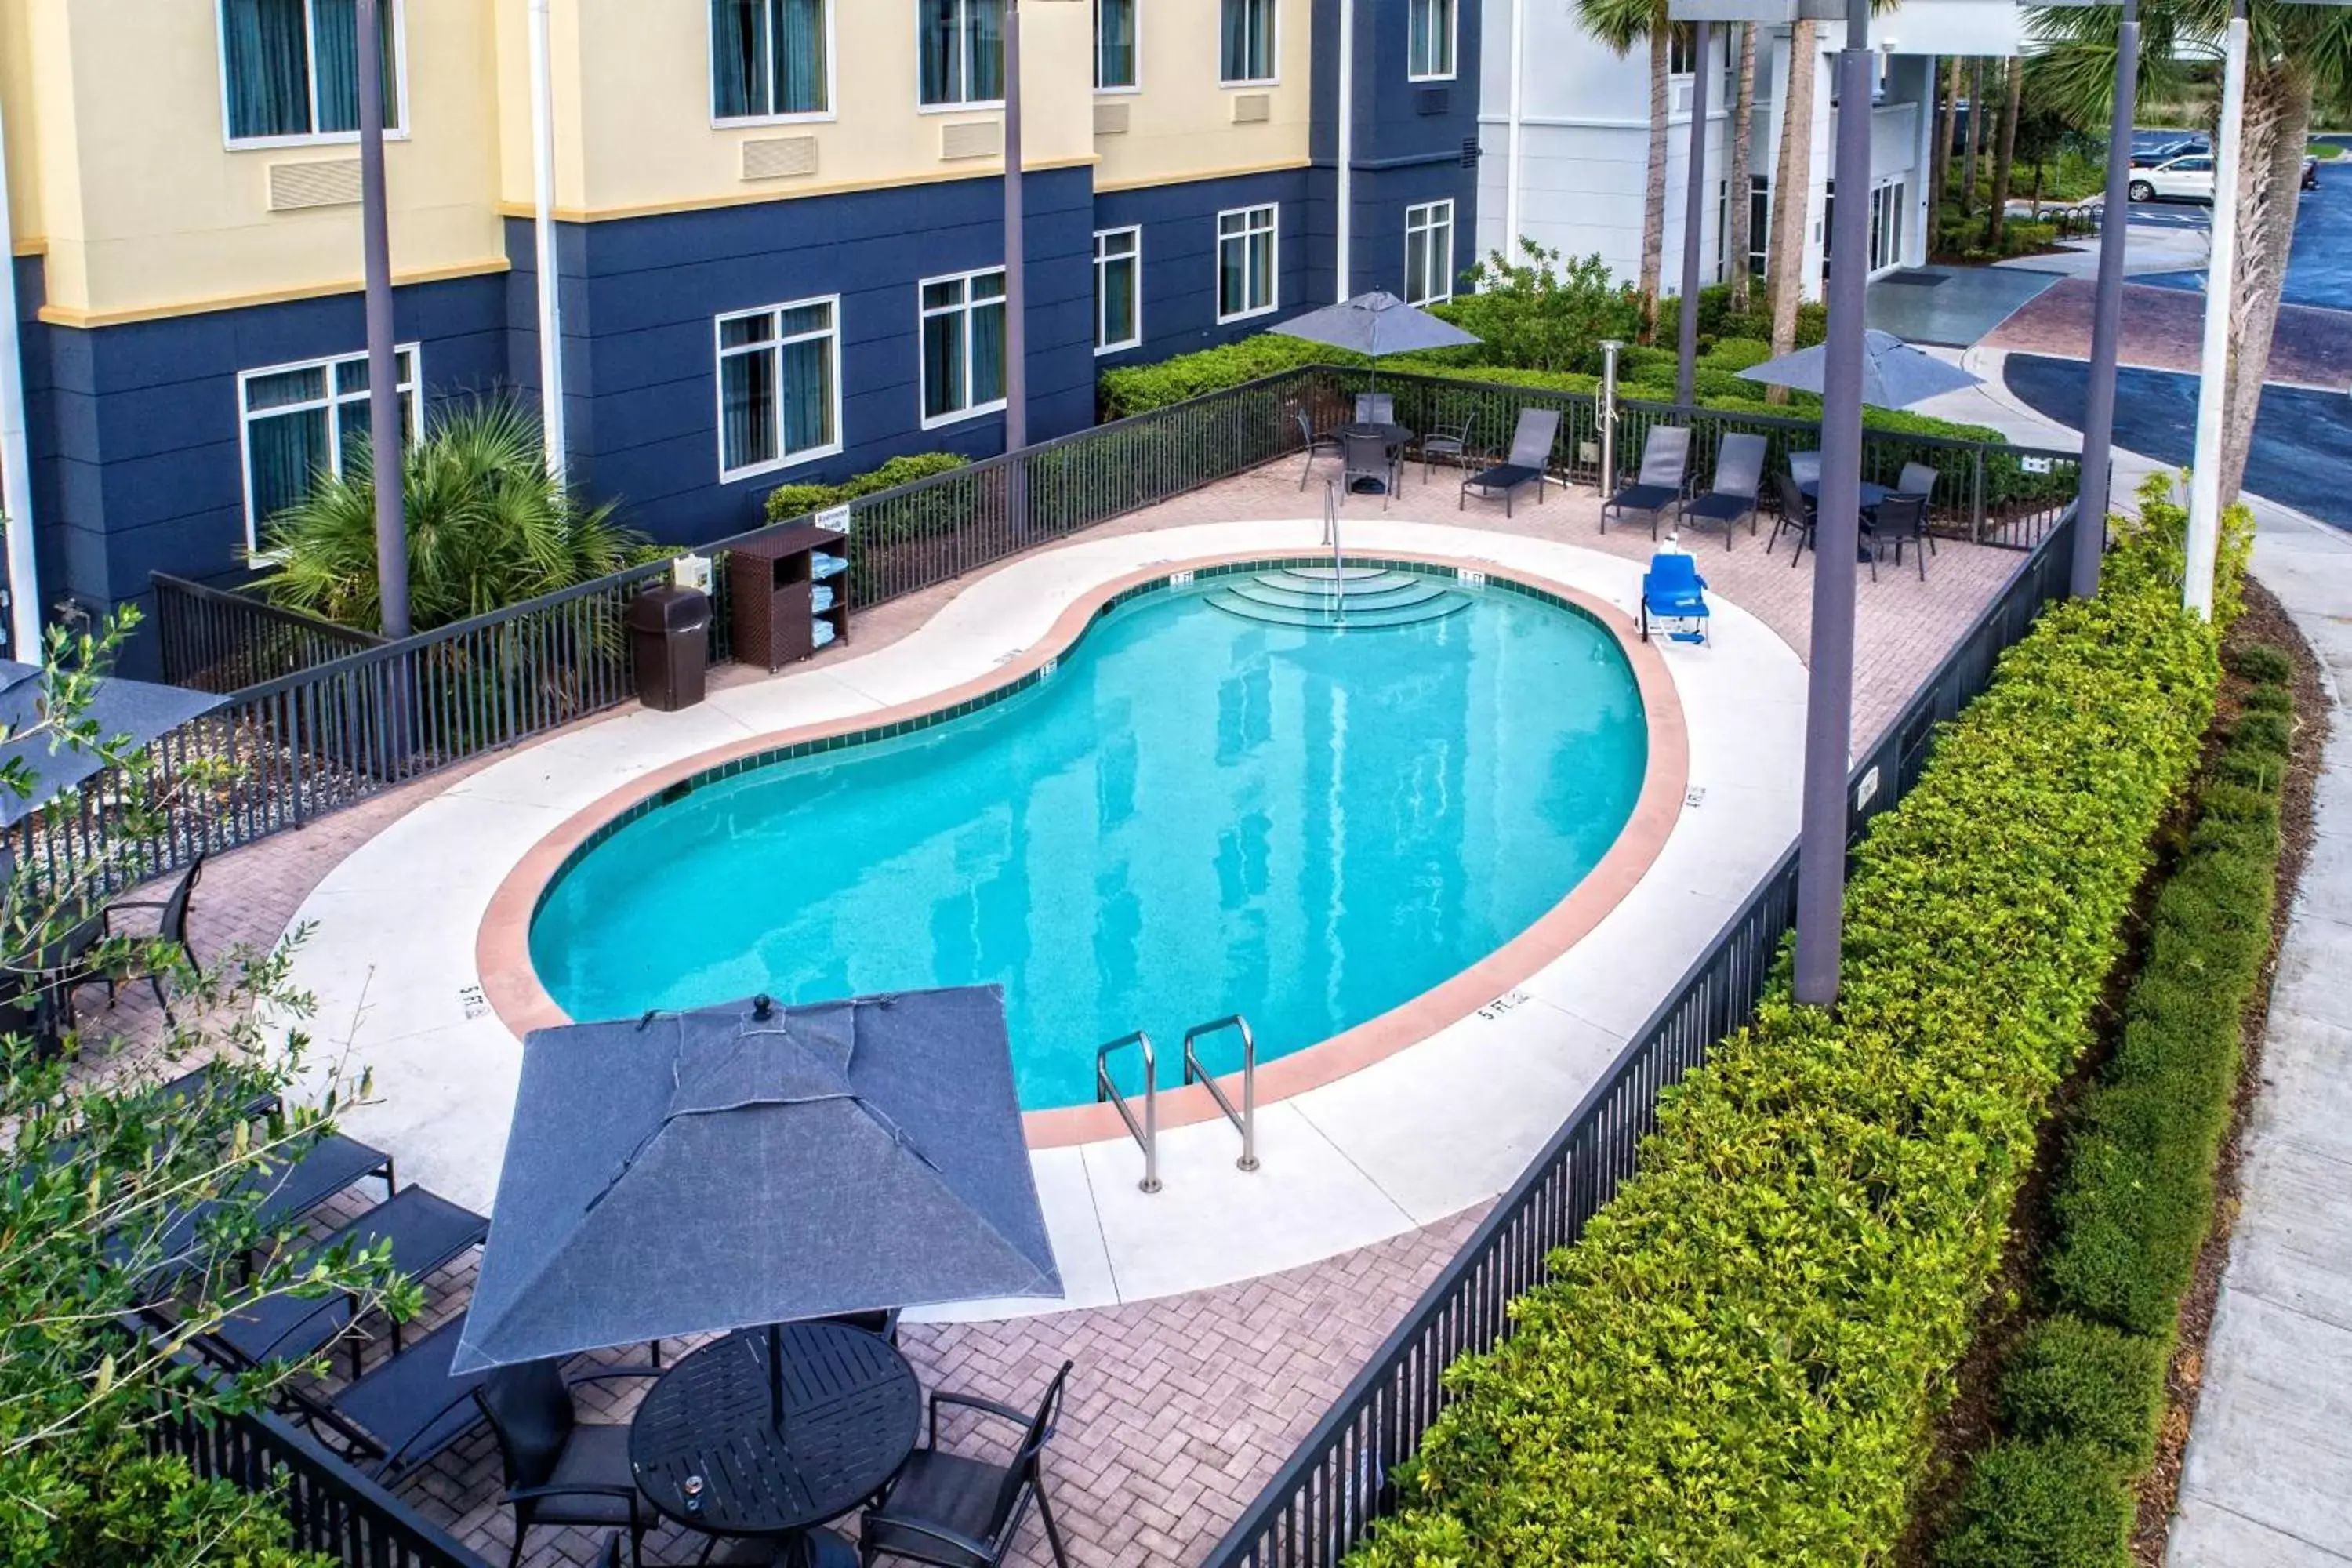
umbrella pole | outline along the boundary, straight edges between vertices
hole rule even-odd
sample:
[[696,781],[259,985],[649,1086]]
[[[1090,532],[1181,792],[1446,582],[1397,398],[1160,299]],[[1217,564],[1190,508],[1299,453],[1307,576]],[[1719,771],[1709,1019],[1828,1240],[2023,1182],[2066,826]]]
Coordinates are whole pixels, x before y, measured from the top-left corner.
[[781,1439],[784,1433],[784,1421],[782,1391],[781,1355],[781,1332],[778,1325],[772,1323],[765,1328],[771,1400],[771,1420],[772,1428]]

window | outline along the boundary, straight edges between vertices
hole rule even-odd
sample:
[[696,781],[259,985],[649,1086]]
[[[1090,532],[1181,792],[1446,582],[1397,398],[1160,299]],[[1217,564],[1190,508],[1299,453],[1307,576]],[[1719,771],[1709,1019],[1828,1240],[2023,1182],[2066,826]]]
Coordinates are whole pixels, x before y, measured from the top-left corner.
[[1416,306],[1446,300],[1452,297],[1454,237],[1454,203],[1450,200],[1407,207],[1405,216],[1405,302]]
[[1097,91],[1132,89],[1139,86],[1137,34],[1137,0],[1095,0],[1095,87]]
[[719,410],[719,466],[722,483],[841,450],[838,299],[801,301],[720,317],[716,321]]
[[759,120],[827,113],[830,110],[829,0],[711,0],[711,47],[714,118],[719,121]]
[[1276,0],[1223,0],[1221,79],[1227,84],[1252,84],[1275,80],[1276,40]]
[[926,427],[1002,408],[1005,401],[1005,270],[1000,268],[966,275],[926,280],[920,285],[923,421]]
[[1408,68],[1412,79],[1452,79],[1455,74],[1456,0],[1410,0]]
[[1096,233],[1093,239],[1097,312],[1096,346],[1098,353],[1134,347],[1140,342],[1140,227],[1132,226]]
[[[249,547],[258,549],[265,525],[280,511],[306,498],[320,474],[341,475],[346,460],[364,449],[370,424],[368,362],[365,353],[246,372],[238,377]],[[404,437],[413,444],[420,429],[417,345],[398,347],[396,363]]]
[[918,0],[919,39],[919,102],[927,107],[999,103],[1003,96],[1003,0]]
[[[226,132],[230,142],[264,142],[356,136],[359,127],[357,0],[221,0],[219,15]],[[397,0],[386,0],[379,11],[383,39],[385,121],[388,131],[402,124],[399,93]]]
[[1273,310],[1277,307],[1277,207],[1272,205],[1221,213],[1218,216],[1218,310],[1221,322]]
[[1871,270],[1874,272],[1901,264],[1903,254],[1906,184],[1898,180],[1874,188],[1871,200]]
[[1762,278],[1767,274],[1770,216],[1769,181],[1768,175],[1751,175],[1748,268],[1751,277]]
[[1729,230],[1729,188],[1727,180],[1717,182],[1717,191],[1713,273],[1713,282],[1721,283],[1728,281],[1727,264],[1727,252]]

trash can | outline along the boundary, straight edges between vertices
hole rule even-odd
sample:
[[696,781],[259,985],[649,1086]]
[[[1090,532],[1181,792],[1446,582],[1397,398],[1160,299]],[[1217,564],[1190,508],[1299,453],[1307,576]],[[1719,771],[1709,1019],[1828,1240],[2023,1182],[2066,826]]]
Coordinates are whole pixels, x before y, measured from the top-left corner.
[[700,703],[705,698],[708,635],[711,614],[709,595],[689,587],[664,586],[641,593],[629,606],[627,620],[639,699],[645,707],[660,711],[673,711]]

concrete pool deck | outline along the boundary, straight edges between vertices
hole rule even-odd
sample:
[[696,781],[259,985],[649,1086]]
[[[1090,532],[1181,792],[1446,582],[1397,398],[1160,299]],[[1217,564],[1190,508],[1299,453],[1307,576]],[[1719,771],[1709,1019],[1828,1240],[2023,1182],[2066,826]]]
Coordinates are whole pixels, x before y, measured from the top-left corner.
[[[1420,1040],[1335,1079],[1259,1109],[1259,1173],[1234,1170],[1235,1135],[1221,1120],[1161,1129],[1160,1194],[1137,1191],[1141,1152],[1124,1136],[1033,1150],[1034,1169],[1069,1294],[1056,1302],[971,1303],[935,1316],[971,1319],[1130,1302],[1246,1279],[1376,1244],[1484,1203],[1516,1176],[1787,844],[1795,828],[1804,675],[1794,651],[1757,618],[1719,599],[1710,647],[1657,645],[1682,710],[1688,761],[1652,863],[1579,941],[1491,994],[1454,997]],[[468,1206],[488,1209],[502,1157],[520,1043],[484,996],[475,942],[495,896],[517,866],[569,817],[682,760],[774,732],[921,703],[1007,667],[1046,642],[1069,608],[1126,575],[1202,558],[1312,551],[1322,531],[1319,519],[1201,524],[1075,542],[1014,562],[969,584],[920,627],[874,653],[717,692],[704,707],[672,715],[635,710],[499,760],[420,806],[330,871],[295,916],[317,927],[295,973],[329,1018],[352,1018],[351,1050],[373,1069],[379,1100],[345,1118],[350,1132],[395,1151],[405,1174]],[[1349,519],[1349,551],[1460,562],[1575,590],[1631,625],[1640,563],[1557,541],[1391,517]]]

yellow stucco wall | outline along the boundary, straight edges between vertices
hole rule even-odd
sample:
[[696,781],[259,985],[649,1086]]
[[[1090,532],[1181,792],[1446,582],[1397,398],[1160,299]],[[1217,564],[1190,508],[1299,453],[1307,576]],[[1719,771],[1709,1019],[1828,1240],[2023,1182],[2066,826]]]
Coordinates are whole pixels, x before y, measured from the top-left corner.
[[[10,206],[21,248],[47,252],[47,320],[82,325],[352,289],[361,279],[357,205],[271,212],[268,195],[273,164],[355,158],[351,144],[232,149],[225,143],[217,9],[211,0],[7,0],[0,5],[0,101],[8,116]],[[948,127],[1001,121],[1001,110],[919,109],[914,6],[904,0],[834,0],[834,103],[830,115],[768,126],[714,125],[711,113],[708,0],[551,0],[558,216],[586,220],[992,174],[1001,157],[943,157]],[[1141,91],[1093,93],[1089,0],[1028,0],[1023,8],[1025,161],[1041,169],[1097,161],[1097,184],[1116,188],[1305,163],[1312,51],[1309,0],[1283,0],[1277,84],[1231,89],[1217,82],[1217,0],[1148,0],[1142,6]],[[404,279],[503,268],[502,216],[531,210],[527,0],[401,0],[407,131],[387,148],[394,273]],[[777,179],[743,179],[744,142],[814,138],[816,172]],[[1270,99],[1266,122],[1234,125],[1232,100],[1242,92]],[[1128,133],[1095,135],[1097,102],[1128,106]]]

